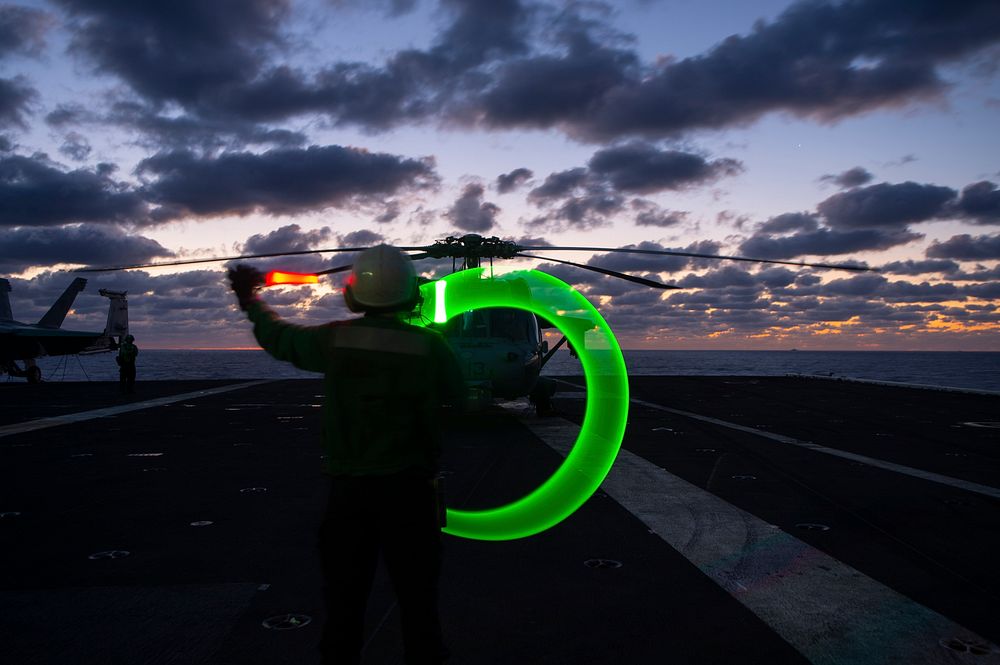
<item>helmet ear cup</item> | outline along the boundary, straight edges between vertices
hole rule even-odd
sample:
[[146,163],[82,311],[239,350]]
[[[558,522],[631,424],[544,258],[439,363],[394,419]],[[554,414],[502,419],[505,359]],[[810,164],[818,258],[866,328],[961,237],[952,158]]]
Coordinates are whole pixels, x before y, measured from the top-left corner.
[[416,278],[414,279],[411,293],[409,298],[397,308],[401,311],[411,311],[422,303],[422,298]]
[[343,290],[343,295],[347,306],[350,311],[356,313],[363,312],[365,308],[357,301],[354,295],[351,284],[346,284]]
[[414,295],[409,307],[410,310],[420,307],[423,304],[424,300],[420,290],[419,285],[415,279],[414,284]]

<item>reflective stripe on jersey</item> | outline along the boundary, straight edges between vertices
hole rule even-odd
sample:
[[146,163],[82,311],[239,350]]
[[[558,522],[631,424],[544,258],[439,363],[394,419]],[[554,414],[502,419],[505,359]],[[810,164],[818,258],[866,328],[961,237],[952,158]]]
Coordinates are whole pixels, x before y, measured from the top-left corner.
[[398,353],[408,355],[427,356],[431,355],[430,340],[421,334],[403,330],[365,326],[338,326],[333,328],[332,340],[331,344],[332,348],[362,350],[378,352]]

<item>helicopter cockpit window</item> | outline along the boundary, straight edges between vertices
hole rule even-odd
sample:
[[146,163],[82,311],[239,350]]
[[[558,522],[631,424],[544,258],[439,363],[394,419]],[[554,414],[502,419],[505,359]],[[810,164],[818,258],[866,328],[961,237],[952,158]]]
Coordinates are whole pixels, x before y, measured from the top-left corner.
[[485,310],[472,310],[464,313],[451,319],[445,327],[445,334],[463,337],[475,337],[484,338],[490,335],[489,319]]
[[514,342],[537,341],[533,316],[528,312],[512,308],[492,308],[466,312],[451,319],[444,327],[443,332],[447,335],[469,338],[503,338]]
[[489,309],[490,319],[491,336],[504,338],[514,341],[527,341],[529,337],[529,326],[531,322],[531,314],[518,309],[506,308]]
[[489,320],[486,310],[473,310],[475,311],[465,313],[463,323],[463,332],[469,336],[476,337],[486,337],[490,336]]

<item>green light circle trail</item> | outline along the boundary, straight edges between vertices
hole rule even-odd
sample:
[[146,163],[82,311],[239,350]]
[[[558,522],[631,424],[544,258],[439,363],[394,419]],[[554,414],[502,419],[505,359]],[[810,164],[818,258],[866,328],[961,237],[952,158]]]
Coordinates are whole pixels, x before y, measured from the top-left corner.
[[577,440],[571,452],[552,476],[536,489],[523,497],[506,505],[479,511],[448,510],[445,533],[466,538],[484,540],[511,540],[537,534],[557,524],[571,515],[596,491],[608,473],[620,448],[626,422],[629,402],[627,374],[620,347],[603,317],[583,296],[559,279],[535,270],[514,272],[494,277],[484,276],[482,267],[456,273],[422,286],[424,320],[442,321],[475,309],[502,307],[527,310],[551,322],[564,334],[577,352],[584,370],[587,394],[585,417]]

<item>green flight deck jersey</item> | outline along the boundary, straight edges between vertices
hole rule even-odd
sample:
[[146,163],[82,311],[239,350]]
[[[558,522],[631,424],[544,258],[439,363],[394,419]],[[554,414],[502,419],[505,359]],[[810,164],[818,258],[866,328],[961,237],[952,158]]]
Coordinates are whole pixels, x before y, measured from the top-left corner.
[[125,341],[119,347],[118,354],[119,364],[135,363],[139,351],[137,347],[134,343]]
[[440,333],[426,328],[410,325],[392,316],[371,316],[308,327],[287,323],[258,299],[246,309],[257,341],[272,357],[289,362],[301,369],[323,373],[326,398],[323,410],[323,440],[326,456],[324,471],[334,475],[383,475],[411,468],[433,471],[440,449],[440,406],[445,403],[460,405],[465,397],[465,384],[454,352]]

